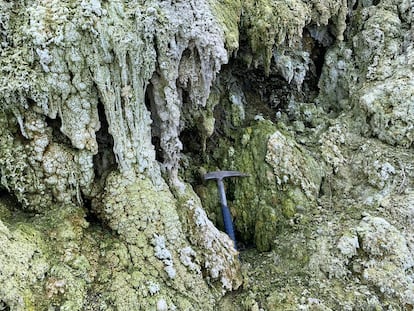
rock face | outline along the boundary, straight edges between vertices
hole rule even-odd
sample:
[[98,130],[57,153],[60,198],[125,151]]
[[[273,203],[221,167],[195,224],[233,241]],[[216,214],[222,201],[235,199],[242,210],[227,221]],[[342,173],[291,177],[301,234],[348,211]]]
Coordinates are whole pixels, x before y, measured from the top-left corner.
[[[410,310],[414,307],[413,170],[414,41],[414,4],[404,0],[359,1],[226,1],[204,0],[180,1],[48,1],[40,0],[0,2],[0,310],[339,310]],[[228,199],[240,245],[238,254],[222,227],[216,184],[202,182],[203,173],[216,169],[244,171],[250,178],[226,181]]]
[[[1,308],[19,310],[57,308],[64,310],[121,310],[212,309],[215,300],[227,291],[238,288],[241,279],[239,263],[230,239],[216,229],[206,216],[197,197],[177,176],[182,145],[179,139],[183,98],[188,98],[195,110],[205,107],[212,82],[221,65],[228,60],[223,30],[206,0],[187,3],[152,2],[48,1],[11,2],[1,1],[1,97],[1,178],[2,188],[17,199],[19,206],[3,208],[28,213],[25,227],[31,228],[28,238],[13,216],[2,218],[2,249],[9,250],[1,253],[2,279]],[[48,222],[52,214],[56,223],[68,221],[71,228],[53,236]],[[88,214],[98,222],[90,225],[83,219]],[[163,161],[157,161],[155,148],[160,148]],[[165,184],[161,171],[170,185]],[[16,275],[8,271],[22,271]]]

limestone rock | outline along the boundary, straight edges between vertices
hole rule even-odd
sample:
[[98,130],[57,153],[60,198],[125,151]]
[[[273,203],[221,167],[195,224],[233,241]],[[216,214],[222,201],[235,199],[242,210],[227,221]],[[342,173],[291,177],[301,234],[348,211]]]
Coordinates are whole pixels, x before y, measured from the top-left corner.
[[[268,0],[114,1],[0,0],[0,310],[383,310],[411,310],[413,306],[413,204],[414,158],[411,148],[413,140],[413,2],[406,0],[356,1],[332,0]],[[238,170],[250,174],[249,178],[226,181],[227,198],[234,220],[240,252],[222,231],[216,184],[203,182],[202,175],[209,170]]]

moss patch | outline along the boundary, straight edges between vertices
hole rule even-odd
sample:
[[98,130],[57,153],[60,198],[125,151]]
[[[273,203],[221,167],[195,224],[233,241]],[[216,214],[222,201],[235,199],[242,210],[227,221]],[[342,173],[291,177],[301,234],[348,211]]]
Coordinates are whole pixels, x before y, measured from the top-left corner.
[[[284,162],[279,165],[273,164],[274,160],[265,160],[269,152],[268,141],[275,133],[280,133],[271,121],[256,121],[230,139],[221,138],[216,145],[224,147],[215,149],[213,156],[214,161],[204,170],[237,170],[251,175],[247,178],[232,178],[226,179],[228,202],[234,218],[236,230],[240,240],[248,244],[253,242],[260,251],[271,250],[275,238],[282,228],[287,227],[294,217],[315,205],[316,189],[313,193],[309,190],[318,187],[321,180],[321,173],[313,158],[294,144],[289,136],[280,134],[286,141],[282,142],[283,148],[288,148],[289,142],[295,146],[287,158],[280,156],[280,160]],[[211,217],[221,224],[218,196],[215,183],[212,182],[197,188],[198,192]],[[283,174],[289,169],[299,176],[283,181]],[[301,175],[308,173],[315,178],[309,177],[312,182],[312,186],[306,185],[307,177]]]
[[228,51],[233,51],[238,49],[239,45],[239,28],[240,18],[242,11],[242,0],[222,0],[218,1],[214,0],[212,1],[210,0],[210,5],[214,14],[217,18],[222,27],[225,36],[226,44]]

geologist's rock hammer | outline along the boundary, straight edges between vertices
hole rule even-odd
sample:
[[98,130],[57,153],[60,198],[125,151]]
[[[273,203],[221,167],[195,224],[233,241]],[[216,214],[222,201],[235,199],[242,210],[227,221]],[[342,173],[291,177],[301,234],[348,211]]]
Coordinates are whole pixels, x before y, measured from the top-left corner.
[[222,214],[225,230],[234,243],[234,246],[237,250],[236,240],[234,230],[231,213],[227,205],[227,201],[224,186],[223,179],[227,177],[247,177],[250,175],[235,171],[217,171],[213,172],[205,173],[204,178],[205,180],[216,179],[219,193],[220,197]]

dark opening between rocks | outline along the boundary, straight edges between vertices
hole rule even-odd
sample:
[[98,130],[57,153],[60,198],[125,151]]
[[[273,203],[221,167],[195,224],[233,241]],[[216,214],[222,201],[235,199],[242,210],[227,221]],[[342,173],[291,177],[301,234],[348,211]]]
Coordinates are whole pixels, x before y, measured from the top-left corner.
[[151,125],[151,141],[154,147],[156,154],[156,160],[161,163],[165,162],[164,161],[164,157],[163,152],[161,146],[159,123],[160,121],[156,112],[155,104],[154,102],[153,87],[151,83],[149,83],[146,89],[145,94],[145,104],[146,108],[150,113],[153,121]]
[[4,301],[0,300],[0,311],[8,311],[12,310],[10,308]]
[[[3,188],[0,184],[0,202],[4,203],[4,205],[12,209],[19,210],[24,210],[21,204],[13,193],[9,191],[4,187]],[[1,179],[1,175],[0,177]]]
[[67,145],[65,146],[70,146],[72,145],[70,140],[65,134],[61,132],[62,122],[61,118],[58,116],[54,119],[51,118],[46,116],[45,119],[45,123],[46,121],[48,128],[49,126],[52,130],[52,136],[53,142],[60,144]]
[[117,168],[117,165],[113,149],[114,145],[113,137],[110,134],[108,130],[109,126],[105,113],[103,104],[99,101],[97,106],[100,123],[100,129],[96,134],[96,138],[98,146],[98,152],[93,158],[95,178],[95,181],[99,181],[104,180],[109,173]]
[[84,210],[86,214],[85,216],[85,220],[90,224],[94,225],[95,224],[101,224],[101,222],[97,215],[92,211],[92,204],[90,199],[88,198],[83,197],[83,204]]

